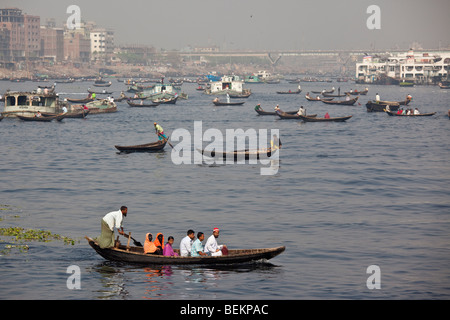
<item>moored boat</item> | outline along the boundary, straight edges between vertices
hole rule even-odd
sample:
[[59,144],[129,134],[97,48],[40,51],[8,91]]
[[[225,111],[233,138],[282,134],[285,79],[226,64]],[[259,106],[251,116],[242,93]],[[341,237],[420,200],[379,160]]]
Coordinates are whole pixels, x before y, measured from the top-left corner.
[[[195,257],[169,256],[150,254],[145,254],[143,247],[124,245],[119,244],[114,247],[108,248],[101,248],[95,240],[89,237],[85,237],[91,247],[101,256],[107,260],[148,265],[215,265],[247,263],[262,260],[268,260],[275,257],[285,251],[285,246],[271,248],[255,249],[228,249],[228,254],[220,256],[205,256]],[[178,248],[173,251],[178,251]]]
[[67,101],[73,103],[86,103],[94,101],[94,99],[92,97],[88,96],[88,97],[80,99],[66,98]]

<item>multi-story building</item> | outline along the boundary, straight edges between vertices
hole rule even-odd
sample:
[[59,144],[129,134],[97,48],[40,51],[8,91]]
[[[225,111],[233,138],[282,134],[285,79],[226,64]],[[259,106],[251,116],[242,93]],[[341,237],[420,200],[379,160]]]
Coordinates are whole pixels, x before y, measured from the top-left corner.
[[5,8],[0,10],[0,59],[7,61],[18,61],[39,58],[40,52],[40,17],[31,15],[23,14],[22,10],[15,8]]
[[69,31],[64,32],[64,59],[69,60],[73,62],[89,62],[90,58],[90,39],[86,38],[83,32]]
[[58,28],[50,26],[41,26],[41,57],[53,59],[56,62],[61,62],[64,58],[64,31],[62,28]]
[[90,43],[91,55],[93,59],[100,57],[105,57],[112,54],[114,50],[114,31],[101,28],[97,28],[90,31]]
[[450,67],[450,51],[427,52],[423,51],[419,52],[415,52],[411,49],[407,53],[389,54],[383,55],[365,56],[362,62],[356,64],[356,78],[358,83],[370,83],[391,84],[398,83],[402,81],[420,84],[426,84],[435,83],[444,78],[447,78]]

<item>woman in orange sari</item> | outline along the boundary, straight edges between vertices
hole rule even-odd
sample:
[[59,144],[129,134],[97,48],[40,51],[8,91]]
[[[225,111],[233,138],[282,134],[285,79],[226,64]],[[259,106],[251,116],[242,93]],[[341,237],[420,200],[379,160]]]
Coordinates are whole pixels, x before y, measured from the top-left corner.
[[152,240],[152,234],[147,232],[144,245],[144,253],[147,254],[156,254],[157,248],[155,244]]
[[164,246],[164,237],[162,233],[158,233],[156,236],[156,239],[154,241],[154,245],[156,246],[157,250],[157,254],[163,254]]

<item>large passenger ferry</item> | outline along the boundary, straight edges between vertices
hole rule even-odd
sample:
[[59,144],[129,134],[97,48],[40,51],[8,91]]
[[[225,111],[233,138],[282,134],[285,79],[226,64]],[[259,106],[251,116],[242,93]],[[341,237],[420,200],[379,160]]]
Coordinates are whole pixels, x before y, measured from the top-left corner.
[[22,92],[8,91],[4,94],[4,109],[1,114],[5,117],[14,117],[18,115],[25,116],[31,116],[39,111],[42,113],[61,113],[64,105],[69,108],[68,102],[60,101],[57,94],[53,92],[49,92],[45,91]]

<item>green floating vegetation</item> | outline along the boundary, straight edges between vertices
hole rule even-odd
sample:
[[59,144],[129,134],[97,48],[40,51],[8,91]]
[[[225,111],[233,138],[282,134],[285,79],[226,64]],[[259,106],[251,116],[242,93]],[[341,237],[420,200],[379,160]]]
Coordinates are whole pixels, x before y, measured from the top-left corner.
[[0,236],[8,236],[15,237],[15,241],[34,241],[47,242],[55,240],[62,240],[64,244],[68,244],[75,245],[75,240],[68,237],[62,236],[58,234],[54,234],[49,231],[44,230],[40,230],[26,229],[19,227],[10,227],[6,228],[0,228]]

